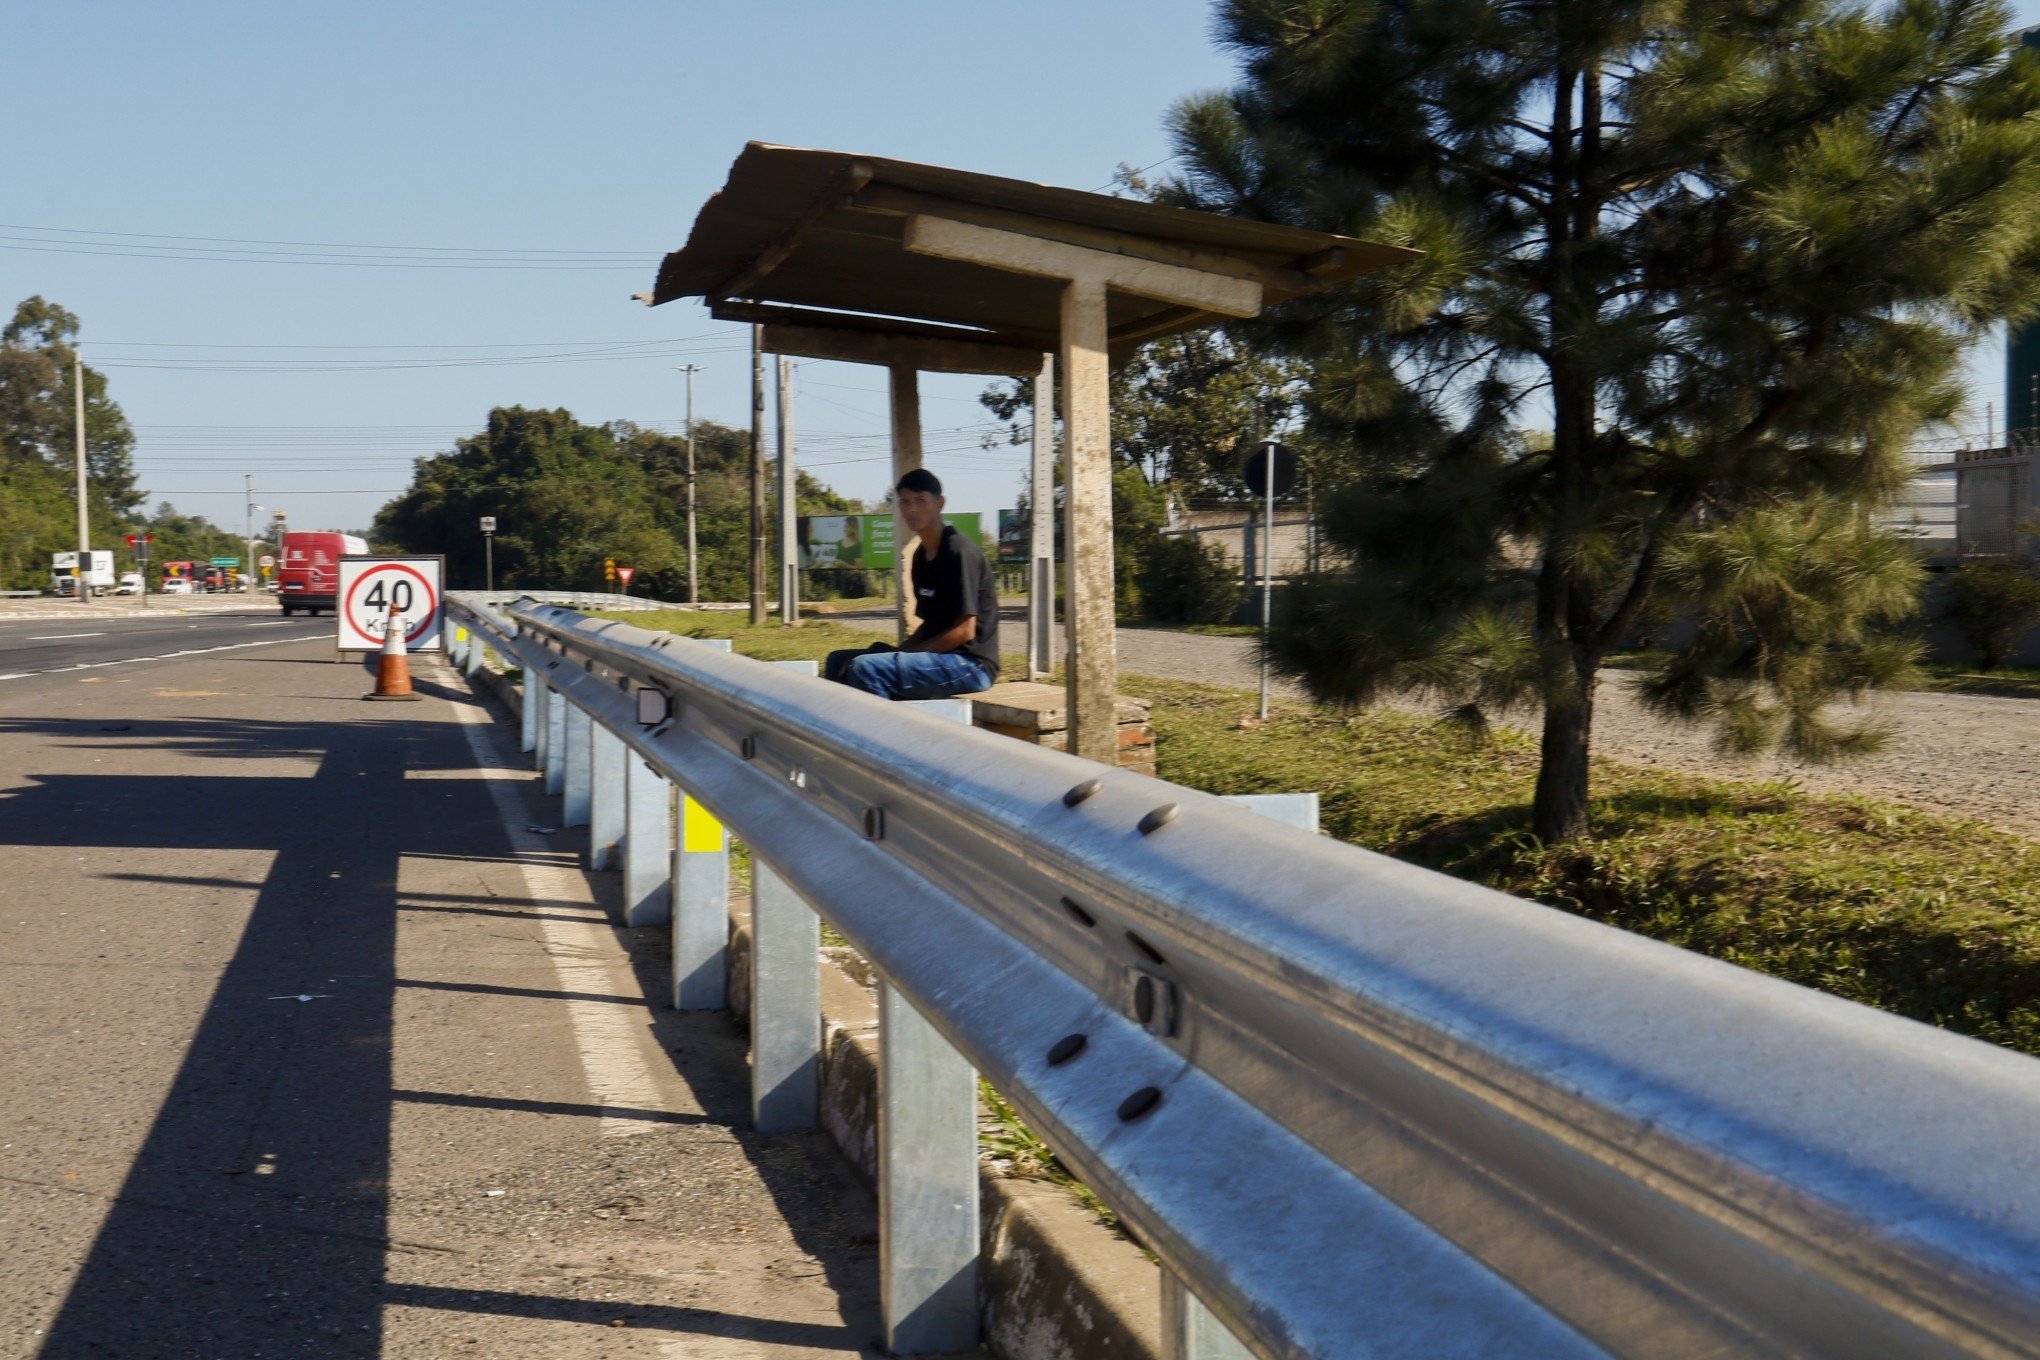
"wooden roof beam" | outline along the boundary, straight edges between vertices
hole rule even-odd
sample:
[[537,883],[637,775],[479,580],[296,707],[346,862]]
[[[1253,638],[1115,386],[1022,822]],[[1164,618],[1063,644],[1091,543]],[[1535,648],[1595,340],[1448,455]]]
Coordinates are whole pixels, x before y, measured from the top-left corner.
[[918,215],[908,218],[902,242],[908,252],[961,261],[1011,272],[1061,280],[1098,284],[1113,290],[1225,316],[1250,317],[1260,313],[1264,294],[1260,283],[1222,274],[930,215]]
[[858,192],[845,207],[848,212],[896,217],[931,216],[1090,249],[1254,282],[1279,295],[1301,295],[1322,286],[1311,274],[1327,267],[1316,255],[1296,267],[1246,258],[1242,255],[960,201],[875,183]]
[[850,198],[869,183],[874,173],[870,165],[861,161],[853,161],[832,177],[829,185],[781,237],[769,245],[745,268],[708,294],[710,302],[745,295],[788,259],[812,231],[827,217],[844,206]]

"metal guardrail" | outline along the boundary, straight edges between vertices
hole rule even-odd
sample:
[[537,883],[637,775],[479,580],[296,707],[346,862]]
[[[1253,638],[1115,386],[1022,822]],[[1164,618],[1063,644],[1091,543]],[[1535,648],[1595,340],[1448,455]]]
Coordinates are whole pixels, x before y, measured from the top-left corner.
[[526,739],[573,811],[597,803],[623,746],[625,892],[635,912],[674,886],[675,1002],[719,1005],[724,883],[702,871],[691,822],[670,854],[667,780],[750,844],[755,860],[754,1085],[761,1128],[811,1120],[817,1051],[815,911],[862,952],[882,979],[881,1215],[888,1336],[901,1353],[959,1346],[977,1241],[968,1063],[987,1077],[1162,1261],[1168,1343],[1174,1356],[1352,1357],[2040,1356],[2040,1062],[1270,822],[1218,798],[952,723],[688,640],[525,601],[505,610],[456,594],[448,610],[474,633],[454,658],[472,672],[478,639],[524,668]]
[[464,599],[500,607],[522,599],[532,599],[546,603],[569,606],[578,610],[637,611],[701,608],[696,606],[610,592],[556,591],[518,590],[458,592]]

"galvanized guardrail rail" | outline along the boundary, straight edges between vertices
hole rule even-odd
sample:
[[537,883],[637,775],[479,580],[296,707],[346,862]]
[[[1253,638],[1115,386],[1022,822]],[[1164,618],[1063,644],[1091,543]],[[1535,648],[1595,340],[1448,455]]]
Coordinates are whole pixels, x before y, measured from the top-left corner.
[[[448,612],[471,633],[453,655],[471,674],[482,642],[524,670],[526,744],[602,843],[619,830],[629,910],[640,923],[672,913],[676,1005],[722,1005],[727,843],[710,813],[754,851],[754,1109],[761,1129],[812,1122],[819,1056],[817,912],[864,954],[881,978],[881,1261],[889,1342],[902,1354],[962,1347],[975,1339],[975,1067],[1161,1259],[1167,1342],[1180,1357],[2040,1356],[2040,1062],[1257,818],[1225,800],[976,730],[688,640],[527,601],[504,609],[455,594]],[[679,842],[672,840],[669,782],[686,794]]]

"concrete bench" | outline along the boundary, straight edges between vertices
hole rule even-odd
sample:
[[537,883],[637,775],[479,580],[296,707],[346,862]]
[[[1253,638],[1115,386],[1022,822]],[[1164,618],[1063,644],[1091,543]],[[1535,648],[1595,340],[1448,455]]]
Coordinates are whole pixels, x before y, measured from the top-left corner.
[[[972,701],[974,724],[998,733],[1054,749],[1068,750],[1068,710],[1066,690],[1061,686],[1017,681],[997,684],[987,690],[967,696]],[[1118,764],[1123,768],[1150,775],[1155,774],[1155,739],[1150,700],[1123,695],[1115,696]]]

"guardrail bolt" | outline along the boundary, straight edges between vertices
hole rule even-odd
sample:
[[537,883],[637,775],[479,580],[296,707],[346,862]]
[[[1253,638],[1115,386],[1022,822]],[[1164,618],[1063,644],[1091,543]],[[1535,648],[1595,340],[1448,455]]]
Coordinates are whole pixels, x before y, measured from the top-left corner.
[[746,735],[741,738],[740,745],[740,754],[743,759],[748,760],[756,759],[756,737],[751,735]]
[[1093,914],[1069,898],[1064,897],[1059,900],[1061,905],[1071,917],[1087,928],[1095,926],[1096,920]]
[[1062,800],[1066,807],[1074,807],[1098,793],[1102,787],[1102,780],[1095,778],[1090,778],[1074,786],[1065,793]]
[[1052,1046],[1047,1055],[1047,1063],[1051,1066],[1059,1066],[1073,1059],[1083,1051],[1087,1044],[1087,1037],[1081,1033],[1073,1033],[1063,1037]]
[[1137,1020],[1144,1026],[1151,1024],[1154,1016],[1155,1004],[1155,992],[1153,979],[1145,974],[1136,979],[1134,995],[1134,1007]]
[[1118,1117],[1124,1122],[1132,1122],[1148,1114],[1162,1102],[1162,1093],[1159,1088],[1150,1086],[1141,1088],[1122,1101],[1117,1110]]
[[884,810],[875,806],[866,808],[863,813],[863,829],[866,839],[876,841],[884,838],[885,830]]
[[1174,821],[1180,813],[1179,804],[1171,803],[1156,808],[1147,813],[1138,824],[1138,829],[1142,835],[1151,834]]

